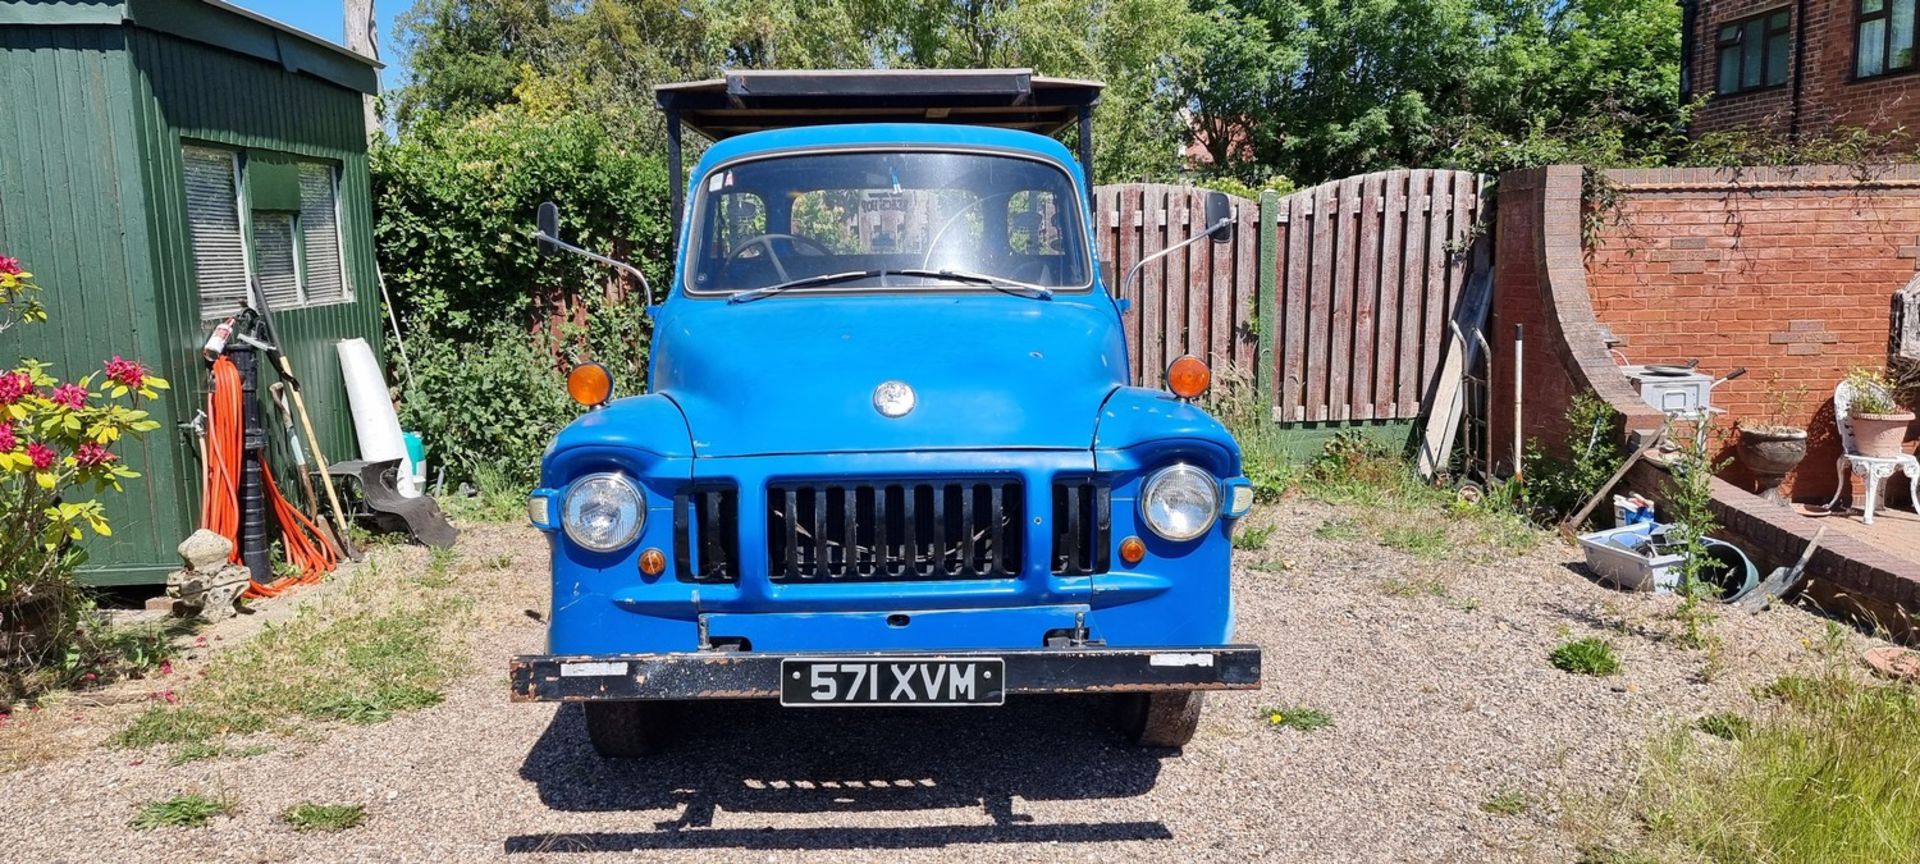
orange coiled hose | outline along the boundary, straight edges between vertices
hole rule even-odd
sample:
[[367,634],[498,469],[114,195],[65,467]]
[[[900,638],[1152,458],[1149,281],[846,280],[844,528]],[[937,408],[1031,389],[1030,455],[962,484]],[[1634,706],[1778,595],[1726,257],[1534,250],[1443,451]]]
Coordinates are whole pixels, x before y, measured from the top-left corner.
[[219,534],[230,542],[229,563],[240,563],[238,486],[243,454],[243,390],[238,369],[229,357],[221,356],[212,364],[212,384],[208,397],[207,463],[202,502],[201,526]]
[[[236,563],[241,560],[238,538],[239,520],[238,483],[243,457],[243,389],[238,370],[229,358],[222,356],[212,366],[212,387],[208,399],[208,464],[203,497],[202,526],[227,538],[234,548],[229,560]],[[320,529],[284,498],[262,452],[259,456],[266,492],[281,530],[282,545],[288,561],[299,572],[264,583],[252,579],[244,595],[251,597],[273,597],[296,585],[316,582],[337,566],[338,559],[324,542],[319,541]]]

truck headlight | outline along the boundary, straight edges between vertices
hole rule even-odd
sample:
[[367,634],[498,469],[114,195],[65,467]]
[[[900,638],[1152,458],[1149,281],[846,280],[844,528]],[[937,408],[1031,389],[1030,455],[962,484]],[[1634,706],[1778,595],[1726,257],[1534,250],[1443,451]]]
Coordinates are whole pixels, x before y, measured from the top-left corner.
[[1143,520],[1154,533],[1167,540],[1184,541],[1199,537],[1211,527],[1219,514],[1218,484],[1210,473],[1189,464],[1177,463],[1152,474],[1145,483],[1140,499]]
[[638,488],[623,475],[616,473],[597,473],[581,477],[572,484],[564,497],[562,522],[567,536],[580,545],[595,552],[611,552],[631,544],[639,535],[645,520],[644,500]]

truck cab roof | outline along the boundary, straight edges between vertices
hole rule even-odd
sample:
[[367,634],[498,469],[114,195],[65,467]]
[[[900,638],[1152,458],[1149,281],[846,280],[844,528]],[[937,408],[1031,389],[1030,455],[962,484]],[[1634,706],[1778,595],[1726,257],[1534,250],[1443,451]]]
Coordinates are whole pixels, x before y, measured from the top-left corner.
[[836,70],[814,71],[764,70],[728,72],[724,78],[656,86],[656,100],[671,122],[677,120],[714,142],[745,133],[791,127],[890,122],[938,123],[1023,130],[1048,136],[1080,121],[1098,102],[1101,82],[1036,76],[1028,69],[960,70]]

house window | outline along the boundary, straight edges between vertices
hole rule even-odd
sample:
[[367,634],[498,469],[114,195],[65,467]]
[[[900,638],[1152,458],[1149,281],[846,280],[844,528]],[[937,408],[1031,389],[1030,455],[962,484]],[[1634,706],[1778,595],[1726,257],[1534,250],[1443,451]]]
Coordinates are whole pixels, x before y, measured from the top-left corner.
[[270,153],[191,145],[183,147],[189,238],[193,245],[194,276],[203,320],[234,315],[247,305],[250,283],[256,280],[273,310],[301,308],[353,300],[343,258],[336,168],[331,164]]
[[237,313],[244,306],[250,276],[238,195],[239,169],[237,154],[228,151],[186,146],[183,152],[189,239],[193,250],[194,271],[202,318],[223,317]]
[[1855,52],[1855,75],[1862,78],[1915,69],[1915,0],[1859,0]]
[[1728,23],[1718,29],[1716,38],[1717,64],[1717,94],[1727,95],[1781,85],[1786,82],[1791,40],[1788,12],[1779,10]]

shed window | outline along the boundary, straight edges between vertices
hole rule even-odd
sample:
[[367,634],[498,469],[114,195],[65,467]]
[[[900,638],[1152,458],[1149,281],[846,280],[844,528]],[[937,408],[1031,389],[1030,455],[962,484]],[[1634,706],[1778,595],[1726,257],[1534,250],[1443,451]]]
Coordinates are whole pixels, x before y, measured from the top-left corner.
[[1915,0],[1859,0],[1856,30],[1855,61],[1855,75],[1862,78],[1915,69]]
[[202,318],[223,317],[237,313],[243,307],[247,292],[249,272],[237,191],[238,165],[235,152],[187,146],[183,152],[189,236],[192,246],[194,270]]
[[1786,82],[1791,41],[1788,12],[1781,10],[1759,15],[1726,24],[1719,28],[1716,39],[1717,63],[1716,93],[1724,95],[1777,86]]
[[183,147],[190,233],[202,319],[233,315],[246,305],[249,280],[257,279],[270,305],[277,311],[353,300],[344,262],[336,167],[332,164],[294,158],[283,154],[231,150],[202,146]]

